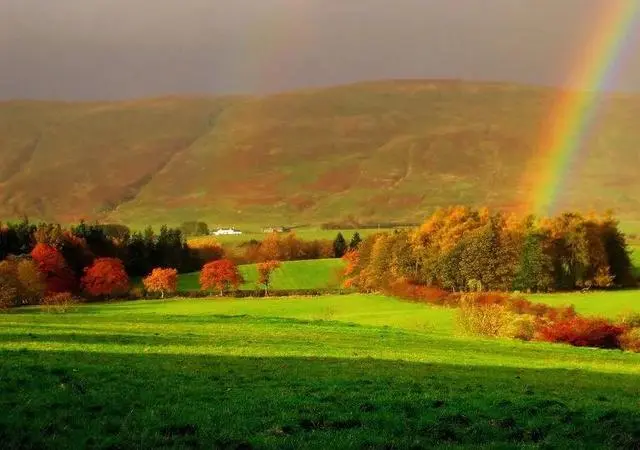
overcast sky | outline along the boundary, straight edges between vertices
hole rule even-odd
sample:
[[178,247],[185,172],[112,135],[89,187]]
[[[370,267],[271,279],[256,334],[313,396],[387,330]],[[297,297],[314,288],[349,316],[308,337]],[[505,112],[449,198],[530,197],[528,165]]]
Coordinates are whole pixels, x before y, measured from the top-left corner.
[[[453,78],[562,85],[574,61],[592,35],[602,8],[616,2],[635,2],[640,0],[0,0],[0,98],[81,99],[110,99],[178,93],[260,93],[365,80],[393,78]],[[609,88],[640,91],[640,32],[637,21],[627,43],[625,52]]]

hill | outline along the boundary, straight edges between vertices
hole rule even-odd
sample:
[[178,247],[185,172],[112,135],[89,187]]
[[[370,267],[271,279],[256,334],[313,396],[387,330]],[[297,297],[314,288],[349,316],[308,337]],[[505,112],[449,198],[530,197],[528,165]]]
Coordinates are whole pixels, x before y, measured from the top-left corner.
[[[540,131],[560,92],[552,89],[516,85],[427,80],[367,83],[259,97],[202,98],[174,97],[124,102],[86,103],[0,102],[0,218],[24,216],[70,221],[83,217],[137,224],[177,223],[196,218],[219,224],[320,223],[352,216],[363,222],[390,220],[418,221],[436,206],[452,204],[479,204],[509,209],[518,206],[531,188],[524,181],[528,170],[546,162],[537,160]],[[612,208],[627,220],[640,220],[640,179],[638,175],[640,131],[635,119],[640,115],[640,97],[615,95],[605,99],[602,117],[564,185],[559,207],[602,210]]]
[[0,433],[4,448],[244,448],[304,448],[308,449],[417,448],[500,448],[638,448],[640,419],[637,401],[640,355],[559,345],[457,336],[454,332],[454,312],[377,296],[354,295],[303,299],[201,300],[168,300],[80,306],[69,314],[44,314],[37,308],[26,308],[19,313],[0,315],[0,404],[7,413],[0,415]]

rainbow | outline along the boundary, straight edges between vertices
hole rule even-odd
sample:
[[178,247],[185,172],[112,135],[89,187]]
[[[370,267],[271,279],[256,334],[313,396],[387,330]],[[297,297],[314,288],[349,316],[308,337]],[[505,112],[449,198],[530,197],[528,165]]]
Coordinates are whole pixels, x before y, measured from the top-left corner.
[[563,182],[584,145],[598,115],[602,89],[607,87],[615,74],[615,70],[624,52],[626,43],[636,24],[640,23],[640,0],[605,0],[595,30],[589,42],[586,42],[567,80],[567,85],[573,88],[580,88],[583,92],[569,91],[563,92],[555,103],[542,132],[537,159],[542,167],[534,171],[528,190],[527,212],[545,216],[551,214],[563,186]]

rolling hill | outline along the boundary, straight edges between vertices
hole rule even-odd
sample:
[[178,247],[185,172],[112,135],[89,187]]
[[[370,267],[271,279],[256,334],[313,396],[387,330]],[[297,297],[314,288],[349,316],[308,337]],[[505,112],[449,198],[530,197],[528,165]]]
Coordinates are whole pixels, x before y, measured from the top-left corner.
[[[437,206],[452,204],[479,204],[509,209],[519,206],[530,188],[525,174],[546,161],[537,160],[540,131],[560,92],[552,89],[504,84],[425,80],[375,82],[257,97],[171,97],[121,102],[69,103],[23,101],[0,102],[0,217],[7,219],[25,216],[69,222],[83,218],[125,222],[134,225],[166,223],[173,224],[196,218],[219,224],[318,223],[352,216],[365,223],[383,220],[418,221]],[[558,207],[615,211],[626,220],[640,221],[640,180],[638,176],[640,132],[636,118],[640,116],[640,96],[612,95],[605,100],[601,119],[566,180]]]

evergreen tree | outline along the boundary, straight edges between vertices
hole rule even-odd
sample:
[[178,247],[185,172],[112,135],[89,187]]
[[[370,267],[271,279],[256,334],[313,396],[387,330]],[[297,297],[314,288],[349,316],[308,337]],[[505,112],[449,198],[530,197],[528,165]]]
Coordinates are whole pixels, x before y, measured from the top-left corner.
[[337,258],[341,258],[346,253],[347,249],[347,244],[345,239],[343,235],[339,232],[336,237],[333,243],[334,255]]
[[349,244],[349,249],[353,250],[357,250],[359,246],[362,241],[360,234],[356,231],[353,235],[351,240]]

